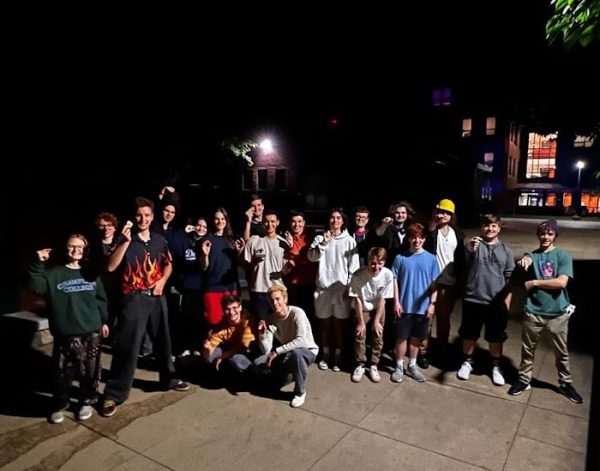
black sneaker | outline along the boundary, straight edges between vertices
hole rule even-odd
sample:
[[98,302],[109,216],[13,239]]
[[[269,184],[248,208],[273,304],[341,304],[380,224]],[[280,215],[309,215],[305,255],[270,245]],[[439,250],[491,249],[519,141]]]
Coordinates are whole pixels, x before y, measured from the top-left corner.
[[428,369],[430,365],[428,360],[427,356],[423,355],[419,355],[417,358],[417,364],[420,368],[424,369]]
[[565,395],[568,399],[574,403],[578,404],[582,404],[583,400],[582,398],[575,389],[569,382],[564,384],[560,384],[559,387],[560,392]]
[[512,385],[510,389],[508,390],[508,394],[513,396],[517,396],[531,388],[529,383],[526,383],[520,380],[519,381]]

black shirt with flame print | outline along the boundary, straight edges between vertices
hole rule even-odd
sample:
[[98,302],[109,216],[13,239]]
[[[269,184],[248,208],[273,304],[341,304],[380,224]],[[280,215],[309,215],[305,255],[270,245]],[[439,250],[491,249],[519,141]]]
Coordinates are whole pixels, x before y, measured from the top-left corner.
[[125,254],[124,258],[123,277],[123,293],[126,295],[134,291],[145,290],[152,289],[156,282],[163,277],[165,266],[171,263],[167,240],[162,236],[156,233],[151,233],[150,239],[146,242],[142,241],[137,234],[133,236],[132,240]]

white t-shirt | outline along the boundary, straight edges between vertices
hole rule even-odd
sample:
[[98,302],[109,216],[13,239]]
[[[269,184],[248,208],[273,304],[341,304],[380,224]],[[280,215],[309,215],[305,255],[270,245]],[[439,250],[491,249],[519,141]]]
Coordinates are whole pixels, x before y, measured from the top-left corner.
[[385,267],[376,276],[372,276],[367,265],[356,271],[352,276],[350,283],[349,296],[360,298],[365,311],[374,311],[379,300],[393,298],[393,275],[391,270]]
[[246,245],[243,254],[243,260],[248,263],[253,262],[253,256],[259,253],[264,256],[264,260],[252,265],[252,279],[250,282],[250,287],[251,291],[262,293],[266,293],[273,284],[283,285],[282,277],[282,273],[284,262],[284,256],[287,245],[286,241],[279,236],[273,239],[266,237],[252,236]]

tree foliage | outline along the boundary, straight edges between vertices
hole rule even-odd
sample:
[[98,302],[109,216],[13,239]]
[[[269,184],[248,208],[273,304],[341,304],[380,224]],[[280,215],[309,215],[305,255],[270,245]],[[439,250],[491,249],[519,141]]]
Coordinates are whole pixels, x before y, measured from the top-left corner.
[[554,8],[554,13],[547,22],[546,27],[547,40],[552,43],[558,38],[562,36],[563,43],[569,49],[578,43],[585,47],[591,43],[594,39],[600,41],[600,0],[551,0],[551,4]]
[[259,145],[255,141],[247,140],[241,141],[235,138],[232,139],[227,141],[222,141],[222,147],[225,149],[230,151],[234,156],[242,159],[248,167],[252,167],[254,164],[252,157],[248,153]]

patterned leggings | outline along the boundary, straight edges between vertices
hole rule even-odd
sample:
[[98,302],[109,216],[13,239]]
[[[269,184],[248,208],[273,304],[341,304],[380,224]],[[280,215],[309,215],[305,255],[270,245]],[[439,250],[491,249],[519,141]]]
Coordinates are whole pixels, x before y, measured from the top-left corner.
[[55,366],[54,385],[54,394],[55,410],[65,409],[69,403],[69,393],[73,379],[78,378],[80,382],[79,403],[88,405],[97,402],[97,389],[100,378],[101,368],[101,336],[97,333],[81,336],[55,337],[54,342],[53,361]]

